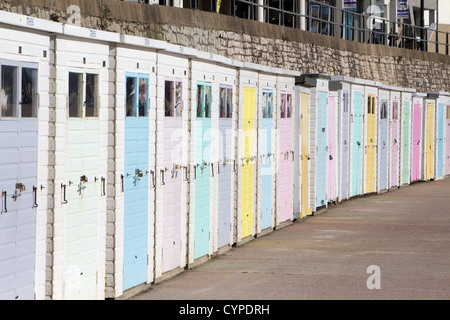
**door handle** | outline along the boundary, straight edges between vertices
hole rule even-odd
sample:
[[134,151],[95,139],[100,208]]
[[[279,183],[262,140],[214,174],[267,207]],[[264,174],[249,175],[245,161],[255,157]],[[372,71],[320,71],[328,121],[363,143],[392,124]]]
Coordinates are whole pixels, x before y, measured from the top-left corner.
[[101,177],[102,192],[102,196],[105,196],[106,194],[106,189],[105,191],[106,185],[105,187],[106,183],[105,184],[106,180],[105,182],[106,179],[103,177]]
[[63,193],[63,197],[62,204],[66,204],[69,202],[66,199],[66,185],[62,183],[61,184],[61,190]]
[[2,209],[1,213],[5,212],[6,214],[7,210],[6,200],[7,198],[7,191],[2,191],[2,196],[3,200],[2,205]]
[[189,180],[188,176],[187,172],[188,174],[188,167],[187,166],[183,166],[184,171],[185,181],[188,181]]
[[155,174],[156,173],[152,170],[150,170],[151,175],[152,179],[152,184],[154,189],[156,187]]
[[121,192],[124,192],[124,176],[125,175],[121,174]]
[[32,208],[34,208],[38,207],[37,200],[37,187],[33,186],[34,202]]
[[161,185],[165,185],[165,170],[161,169],[160,171],[161,175]]

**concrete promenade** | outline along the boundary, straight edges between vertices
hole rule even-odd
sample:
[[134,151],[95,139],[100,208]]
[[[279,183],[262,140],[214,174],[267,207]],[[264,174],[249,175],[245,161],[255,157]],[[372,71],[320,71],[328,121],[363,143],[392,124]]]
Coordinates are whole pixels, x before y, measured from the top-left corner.
[[147,291],[130,298],[129,300],[275,300],[328,299],[337,300],[396,299],[450,299],[450,178],[438,181],[417,183],[385,193],[350,200],[283,228],[228,251],[195,268],[188,270],[173,278],[153,286]]

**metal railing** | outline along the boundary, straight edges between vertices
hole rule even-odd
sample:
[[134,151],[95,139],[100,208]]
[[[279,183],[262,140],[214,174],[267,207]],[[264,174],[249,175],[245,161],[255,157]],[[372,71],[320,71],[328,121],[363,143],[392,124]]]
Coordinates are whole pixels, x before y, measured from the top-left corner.
[[[297,0],[288,1],[280,0],[276,1],[268,0],[185,0],[181,3],[186,7],[225,14],[240,18],[255,20],[267,23],[280,25],[326,35],[341,39],[363,43],[370,43],[426,51],[433,51],[449,55],[449,33],[427,27],[423,27],[398,21],[394,21],[373,15],[354,12],[348,9],[336,7],[313,0],[305,0],[305,7],[302,11]],[[169,0],[158,0],[161,5],[167,4]],[[278,7],[270,6],[276,3]],[[141,2],[153,2],[147,0]],[[220,4],[220,10],[216,10]]]
[[[264,0],[262,4],[258,4],[256,0],[230,0],[230,15],[270,23],[301,29],[342,39],[364,43],[370,43],[426,51],[433,51],[449,55],[449,33],[442,31],[392,20],[368,14],[358,13],[344,8],[340,8],[312,0],[306,0],[304,13],[301,13],[297,5],[298,1],[288,1],[293,4],[290,9],[283,7],[287,1],[278,1],[281,7],[270,7],[270,0]],[[246,10],[238,10],[238,5],[247,6]]]

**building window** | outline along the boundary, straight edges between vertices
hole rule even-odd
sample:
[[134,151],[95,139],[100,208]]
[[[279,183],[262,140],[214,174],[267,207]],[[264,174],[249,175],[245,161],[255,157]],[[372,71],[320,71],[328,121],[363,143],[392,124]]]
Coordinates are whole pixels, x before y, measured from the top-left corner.
[[395,101],[393,103],[393,114],[392,116],[393,120],[398,120],[398,103],[399,102]]
[[69,72],[69,117],[76,118],[81,118],[82,96],[82,81],[83,76],[81,73]]

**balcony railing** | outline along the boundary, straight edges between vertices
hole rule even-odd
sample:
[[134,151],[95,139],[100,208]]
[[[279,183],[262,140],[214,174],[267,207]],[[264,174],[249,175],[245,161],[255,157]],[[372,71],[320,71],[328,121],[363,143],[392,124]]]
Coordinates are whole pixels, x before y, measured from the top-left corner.
[[[186,7],[225,14],[240,18],[253,20],[295,28],[315,33],[322,34],[346,40],[364,43],[369,43],[425,51],[432,51],[449,55],[449,33],[427,27],[423,27],[402,22],[389,20],[375,15],[358,13],[344,8],[340,8],[312,0],[305,0],[305,7],[300,9],[298,0],[287,1],[281,0],[185,0],[180,2]],[[173,5],[174,0],[158,0],[160,5]],[[146,3],[156,0],[137,0]]]

